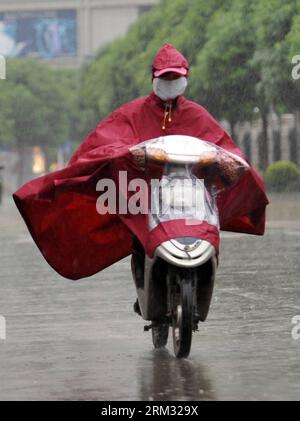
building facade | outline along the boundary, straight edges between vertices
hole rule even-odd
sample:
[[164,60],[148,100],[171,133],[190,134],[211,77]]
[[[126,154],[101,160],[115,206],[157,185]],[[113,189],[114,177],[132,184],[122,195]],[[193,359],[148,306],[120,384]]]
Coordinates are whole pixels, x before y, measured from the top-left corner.
[[0,55],[7,57],[31,57],[48,60],[52,65],[60,67],[79,67],[84,60],[91,58],[95,55],[96,51],[116,38],[125,34],[132,23],[142,14],[160,1],[157,0],[19,0],[0,0]]
[[[258,169],[262,171],[265,169],[265,165],[281,160],[290,161],[300,165],[300,144],[299,131],[300,123],[298,115],[288,114],[282,114],[280,117],[274,114],[270,113],[268,120],[268,133],[267,146],[265,144],[262,133],[263,132],[262,121],[259,119],[251,123],[240,123],[236,125],[234,139],[253,165]],[[266,146],[266,162],[264,162],[262,149]],[[228,125],[226,128],[226,123],[222,123],[228,131]]]

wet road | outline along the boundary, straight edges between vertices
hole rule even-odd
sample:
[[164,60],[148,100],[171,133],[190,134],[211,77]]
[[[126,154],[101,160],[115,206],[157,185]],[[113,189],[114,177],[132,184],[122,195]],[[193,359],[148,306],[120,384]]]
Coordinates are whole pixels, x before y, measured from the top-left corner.
[[213,300],[208,319],[194,336],[190,359],[176,360],[172,354],[172,342],[164,351],[153,351],[151,341],[151,334],[143,332],[144,323],[132,310],[135,293],[131,278],[128,258],[91,278],[74,282],[59,277],[44,261],[29,236],[22,222],[12,207],[6,205],[0,212],[0,314],[6,318],[6,340],[0,339],[0,400],[243,400],[281,400],[300,399],[300,341],[292,338],[292,317],[300,314],[300,217],[293,212],[270,222],[265,237],[244,236],[228,233],[223,236],[220,265]]

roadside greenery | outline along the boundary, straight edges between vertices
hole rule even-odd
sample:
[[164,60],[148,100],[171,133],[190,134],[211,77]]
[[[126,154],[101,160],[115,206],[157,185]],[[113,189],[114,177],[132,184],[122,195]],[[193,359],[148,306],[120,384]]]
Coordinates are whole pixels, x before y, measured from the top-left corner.
[[271,164],[267,169],[265,173],[265,180],[268,191],[277,192],[293,192],[300,191],[300,167],[293,163],[288,161],[278,161]]

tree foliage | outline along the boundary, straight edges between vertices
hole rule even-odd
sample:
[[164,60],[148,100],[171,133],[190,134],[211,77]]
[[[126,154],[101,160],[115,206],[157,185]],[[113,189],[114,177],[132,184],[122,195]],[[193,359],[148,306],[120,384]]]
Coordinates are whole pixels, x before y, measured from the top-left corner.
[[0,85],[0,147],[19,147],[39,145],[45,148],[58,146],[73,139],[78,140],[82,116],[80,112],[78,83],[79,77],[76,71],[62,70],[53,70],[44,64],[28,59],[8,60],[7,67],[7,79],[2,81]]

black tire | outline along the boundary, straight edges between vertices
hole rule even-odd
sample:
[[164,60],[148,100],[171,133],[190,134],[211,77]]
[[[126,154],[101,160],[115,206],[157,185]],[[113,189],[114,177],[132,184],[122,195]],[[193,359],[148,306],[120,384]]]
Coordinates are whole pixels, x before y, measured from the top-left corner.
[[157,349],[165,347],[167,345],[169,330],[169,324],[165,323],[156,323],[158,324],[153,324],[152,329],[152,339],[154,347],[155,348]]
[[172,324],[173,330],[173,343],[175,356],[178,358],[185,358],[189,355],[191,347],[192,340],[193,322],[193,294],[192,279],[189,275],[180,280],[180,291],[179,298],[175,304],[175,308],[173,308]]

